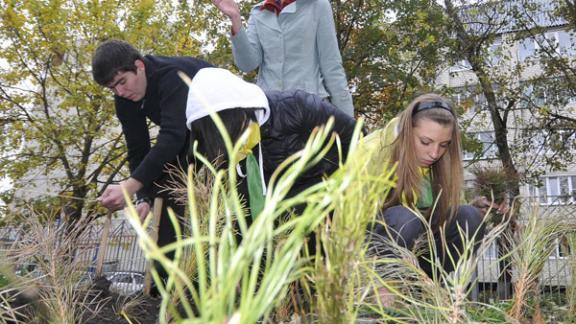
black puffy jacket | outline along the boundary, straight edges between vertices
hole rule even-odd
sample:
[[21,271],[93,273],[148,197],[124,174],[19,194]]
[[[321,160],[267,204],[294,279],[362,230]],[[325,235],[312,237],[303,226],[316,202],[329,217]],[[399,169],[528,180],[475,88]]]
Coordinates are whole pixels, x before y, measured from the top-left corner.
[[[314,127],[325,125],[331,116],[335,117],[333,131],[339,135],[342,146],[343,159],[346,158],[355,126],[355,120],[328,102],[315,95],[310,94],[300,90],[292,91],[265,91],[270,107],[270,118],[261,127],[261,131],[264,171],[267,183],[274,171],[284,160],[304,147]],[[334,144],[323,160],[312,168],[307,170],[297,181],[294,187],[293,193],[300,191],[311,185],[321,181],[322,177],[333,173],[339,166],[338,147]]]

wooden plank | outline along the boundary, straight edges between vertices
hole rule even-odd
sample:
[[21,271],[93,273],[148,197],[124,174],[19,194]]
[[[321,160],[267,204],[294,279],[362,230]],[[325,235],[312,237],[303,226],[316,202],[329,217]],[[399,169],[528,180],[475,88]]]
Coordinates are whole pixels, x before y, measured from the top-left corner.
[[[159,226],[162,210],[163,199],[158,197],[159,198],[155,198],[153,209],[153,217],[150,230],[149,228],[149,234],[153,241],[158,242],[158,236]],[[152,280],[151,269],[153,266],[153,262],[147,260],[144,282],[144,295],[150,295],[150,291],[152,286]]]
[[112,213],[113,212],[109,211],[104,225],[103,232],[102,234],[98,251],[98,255],[96,265],[96,270],[95,277],[97,278],[101,276],[102,274],[103,265],[104,261],[107,251],[108,244],[108,240],[111,224]]

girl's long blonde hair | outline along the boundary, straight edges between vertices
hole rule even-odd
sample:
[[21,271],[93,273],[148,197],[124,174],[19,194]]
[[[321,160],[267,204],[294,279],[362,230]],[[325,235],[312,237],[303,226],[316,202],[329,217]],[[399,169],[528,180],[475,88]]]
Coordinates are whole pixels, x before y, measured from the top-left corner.
[[434,225],[441,226],[452,219],[460,202],[463,183],[463,172],[461,143],[459,126],[454,109],[449,110],[442,108],[431,108],[415,112],[415,108],[419,105],[431,102],[441,102],[453,107],[444,97],[434,94],[425,94],[415,98],[399,116],[399,133],[392,145],[392,151],[391,161],[398,161],[397,174],[398,179],[396,189],[391,192],[385,203],[385,208],[401,204],[405,201],[412,205],[415,201],[415,195],[421,196],[421,190],[423,177],[420,171],[416,154],[414,128],[419,121],[426,118],[448,127],[452,126],[452,135],[451,142],[442,157],[431,166],[432,189],[434,200],[439,199],[435,211],[437,218]]

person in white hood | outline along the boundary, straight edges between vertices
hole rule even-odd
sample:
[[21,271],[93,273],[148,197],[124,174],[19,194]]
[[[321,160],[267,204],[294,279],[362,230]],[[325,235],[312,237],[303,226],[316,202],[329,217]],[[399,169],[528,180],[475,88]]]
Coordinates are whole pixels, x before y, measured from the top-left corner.
[[[264,91],[256,85],[245,81],[228,71],[220,68],[203,68],[195,75],[191,82],[188,97],[186,113],[186,124],[191,132],[191,143],[198,141],[198,150],[221,167],[227,166],[226,150],[221,136],[209,114],[217,111],[234,142],[253,121],[259,125],[260,137],[259,145],[255,145],[252,150],[258,161],[259,177],[264,193],[271,175],[286,158],[302,149],[314,128],[325,124],[332,115],[335,120],[333,130],[340,138],[345,159],[355,126],[355,120],[328,102],[315,95],[300,90],[288,91]],[[322,161],[299,177],[289,195],[293,195],[320,181],[323,177],[331,174],[339,167],[338,148],[334,145]],[[239,191],[250,197],[244,181],[240,181]],[[241,176],[246,165],[238,168]],[[251,200],[249,205],[254,208]],[[253,216],[258,213],[252,211]]]

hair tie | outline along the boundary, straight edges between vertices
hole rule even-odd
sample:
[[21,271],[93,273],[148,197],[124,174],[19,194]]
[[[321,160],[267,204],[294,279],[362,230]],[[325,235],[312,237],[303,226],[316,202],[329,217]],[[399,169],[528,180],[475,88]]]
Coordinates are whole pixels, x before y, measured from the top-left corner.
[[441,101],[433,101],[429,102],[425,102],[425,103],[420,102],[416,104],[413,110],[412,115],[413,116],[419,112],[430,109],[434,108],[438,108],[443,109],[448,111],[454,116],[455,116],[454,112],[449,104],[445,102]]

